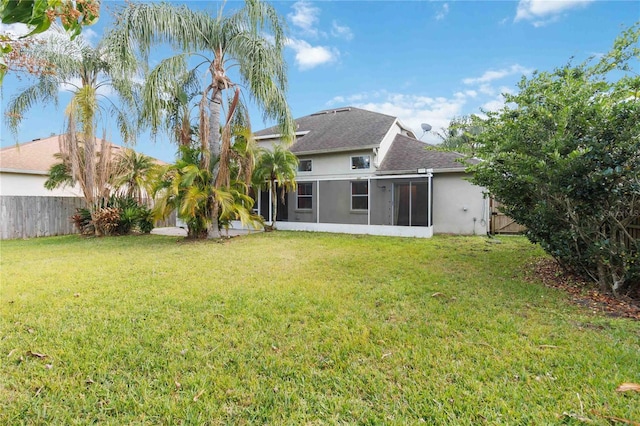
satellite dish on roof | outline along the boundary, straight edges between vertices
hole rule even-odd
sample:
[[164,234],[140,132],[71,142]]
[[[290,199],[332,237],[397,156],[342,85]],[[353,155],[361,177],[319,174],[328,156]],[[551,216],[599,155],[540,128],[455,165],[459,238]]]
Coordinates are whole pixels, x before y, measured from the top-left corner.
[[422,122],[421,127],[423,131],[423,133],[420,138],[420,139],[423,137],[425,133],[430,131],[432,128],[431,124],[423,123]]

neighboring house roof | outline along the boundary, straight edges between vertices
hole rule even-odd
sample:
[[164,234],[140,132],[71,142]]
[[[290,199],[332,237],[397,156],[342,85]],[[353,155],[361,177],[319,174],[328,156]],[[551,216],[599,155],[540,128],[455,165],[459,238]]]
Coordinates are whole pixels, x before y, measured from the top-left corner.
[[[419,169],[432,169],[435,171],[465,171],[466,165],[457,161],[466,157],[460,153],[440,151],[434,146],[406,136],[398,134],[395,138],[390,148],[379,167],[378,174],[406,173],[415,172]],[[467,160],[467,164],[476,164],[479,160]]]
[[[296,128],[297,140],[289,149],[296,155],[330,152],[345,151],[377,147],[392,126],[397,121],[396,117],[352,107],[342,108],[322,111],[296,119],[297,129]],[[277,125],[254,133],[257,139],[269,139],[279,137],[279,131]]]
[[[0,171],[17,173],[38,174],[47,174],[51,166],[60,162],[54,155],[60,152],[60,139],[63,135],[57,135],[46,138],[38,139],[28,142],[0,149]],[[111,144],[112,154],[124,148],[115,144]],[[103,139],[97,139],[97,149],[99,150]],[[159,164],[166,164],[158,160],[155,161]]]
[[59,147],[58,136],[53,136],[48,138],[34,140],[29,142],[0,149],[0,170],[4,171],[47,172],[52,165],[59,161],[53,156],[60,151]]

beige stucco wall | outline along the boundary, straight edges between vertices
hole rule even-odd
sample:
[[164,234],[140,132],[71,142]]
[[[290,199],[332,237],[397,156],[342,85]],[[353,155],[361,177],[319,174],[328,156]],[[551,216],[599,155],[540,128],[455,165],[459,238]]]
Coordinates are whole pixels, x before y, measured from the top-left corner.
[[80,189],[69,187],[56,189],[51,191],[47,190],[44,186],[47,176],[43,174],[34,174],[14,173],[0,172],[0,195],[13,196],[34,196],[63,197],[75,197],[82,196]]
[[474,235],[484,235],[489,229],[489,214],[488,199],[483,198],[483,188],[476,186],[464,179],[465,173],[435,173],[433,179],[433,215],[434,233],[444,233]]

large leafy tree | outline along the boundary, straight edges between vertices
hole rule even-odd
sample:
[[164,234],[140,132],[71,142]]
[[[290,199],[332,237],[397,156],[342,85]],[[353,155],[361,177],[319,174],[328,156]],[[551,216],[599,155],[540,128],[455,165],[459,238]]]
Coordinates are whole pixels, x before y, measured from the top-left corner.
[[[103,41],[94,46],[81,37],[72,39],[59,28],[38,44],[33,45],[22,53],[31,57],[44,59],[51,67],[48,71],[37,76],[34,83],[12,98],[5,113],[9,127],[16,133],[26,112],[41,103],[52,103],[57,106],[61,92],[70,92],[71,98],[65,110],[66,122],[66,133],[61,144],[62,159],[67,162],[73,181],[80,184],[85,199],[90,206],[98,206],[109,193],[107,185],[112,169],[111,145],[103,137],[101,141],[96,137],[96,131],[103,118],[114,116],[125,141],[133,140],[134,128],[129,120],[130,114],[127,107],[135,104],[135,86],[131,80],[136,64],[130,57],[122,64],[108,49],[109,44]],[[100,93],[105,86],[116,92],[122,102],[117,104],[109,97]]]
[[285,147],[280,144],[275,144],[271,150],[264,149],[260,151],[254,172],[253,178],[254,188],[259,189],[265,189],[270,191],[272,208],[272,221],[271,226],[274,227],[277,214],[277,195],[279,189],[281,198],[283,202],[286,192],[296,189],[296,182],[295,178],[297,173],[298,160],[296,156]]
[[[153,46],[167,42],[179,53],[164,60],[149,73],[143,97],[143,119],[154,129],[159,128],[165,116],[166,98],[179,96],[175,82],[176,76],[199,75],[200,83],[198,106],[198,139],[202,145],[202,156],[199,168],[207,172],[214,192],[210,194],[211,207],[208,234],[210,238],[219,237],[218,219],[222,201],[213,195],[231,187],[233,124],[238,115],[243,113],[241,89],[263,110],[264,118],[278,120],[284,140],[292,140],[294,125],[286,100],[286,66],[283,56],[285,38],[284,23],[272,6],[259,0],[247,0],[243,7],[230,15],[224,15],[221,9],[217,16],[165,3],[143,4],[133,3],[123,10],[112,36],[124,58],[137,48],[145,59]],[[249,119],[244,119],[249,129]]]
[[473,167],[475,183],[486,186],[503,205],[505,213],[527,227],[527,235],[533,242],[537,242],[563,265],[597,281],[603,289],[620,295],[640,287],[640,240],[637,229],[640,217],[640,77],[632,68],[640,57],[639,39],[640,27],[636,25],[622,34],[616,41],[612,50],[597,62],[592,60],[576,66],[570,64],[549,72],[539,72],[519,84],[519,93],[505,96],[507,103],[503,110],[489,114],[479,137],[482,155],[487,161]]

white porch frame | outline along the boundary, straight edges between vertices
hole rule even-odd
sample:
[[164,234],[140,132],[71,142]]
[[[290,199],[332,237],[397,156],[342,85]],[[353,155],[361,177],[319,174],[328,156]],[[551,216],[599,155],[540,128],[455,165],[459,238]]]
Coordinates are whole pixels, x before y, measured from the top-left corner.
[[[275,221],[276,228],[280,230],[358,234],[405,237],[429,238],[433,236],[432,209],[432,170],[428,169],[426,173],[401,175],[391,175],[360,177],[345,176],[326,178],[307,178],[301,177],[301,181],[308,182],[313,182],[316,190],[316,222]],[[377,225],[371,225],[371,181],[389,179],[427,179],[428,185],[428,220],[429,226],[411,226]],[[368,184],[368,208],[366,225],[352,224],[320,223],[320,187],[319,182],[324,181],[346,180],[351,181],[367,179]],[[232,221],[232,228],[241,229],[244,228],[239,221]],[[269,193],[269,222],[271,222],[272,209],[271,202],[271,193]]]

